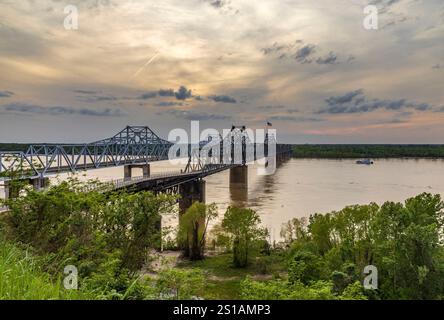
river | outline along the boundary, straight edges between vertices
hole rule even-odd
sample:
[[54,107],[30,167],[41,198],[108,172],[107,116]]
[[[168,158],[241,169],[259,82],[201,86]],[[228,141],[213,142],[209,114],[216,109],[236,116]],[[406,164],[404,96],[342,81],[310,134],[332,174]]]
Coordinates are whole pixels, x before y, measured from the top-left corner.
[[[206,178],[206,202],[218,204],[221,218],[228,205],[233,204],[249,207],[257,211],[261,216],[263,224],[270,230],[272,240],[279,240],[279,235],[282,224],[295,217],[306,217],[314,213],[325,213],[340,209],[348,205],[359,204],[365,204],[373,202],[380,204],[386,201],[403,201],[409,197],[425,192],[444,195],[444,160],[408,159],[392,159],[376,160],[373,165],[357,165],[354,160],[290,159],[280,164],[275,174],[270,176],[258,176],[254,165],[249,167],[248,178],[248,190],[237,186],[230,188],[228,170]],[[102,180],[118,179],[123,177],[123,167],[88,171],[85,178],[98,178]],[[162,172],[166,170],[175,170],[166,162],[152,163],[152,172]],[[176,219],[169,218],[166,222],[175,225]],[[141,174],[136,171],[135,175]]]

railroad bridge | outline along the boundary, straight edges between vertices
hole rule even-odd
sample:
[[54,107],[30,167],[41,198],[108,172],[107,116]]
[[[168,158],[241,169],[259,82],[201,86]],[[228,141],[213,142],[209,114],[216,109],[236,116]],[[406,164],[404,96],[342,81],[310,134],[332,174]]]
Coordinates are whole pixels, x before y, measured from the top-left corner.
[[[209,136],[195,145],[190,144],[178,145],[161,138],[146,126],[128,126],[113,137],[85,144],[52,144],[30,145],[25,152],[0,152],[0,178],[4,184],[6,197],[12,197],[16,196],[10,184],[10,180],[17,179],[26,180],[37,189],[45,188],[48,184],[49,176],[60,173],[75,173],[79,171],[91,170],[112,167],[123,167],[124,175],[123,179],[112,181],[111,185],[113,189],[120,189],[124,188],[136,191],[149,190],[156,193],[161,192],[177,193],[182,196],[178,203],[182,212],[195,201],[205,202],[205,177],[226,170],[230,170],[230,183],[247,184],[248,178],[247,165],[256,160],[262,160],[265,168],[291,154],[292,149],[290,144],[277,144],[275,135],[266,133],[262,142],[251,142],[245,126],[239,127],[233,126],[227,134]],[[158,161],[171,160],[171,155],[176,156],[181,150],[185,150],[182,160],[185,166],[182,170],[175,172],[151,174],[150,163]],[[132,172],[136,168],[141,168],[144,176],[138,177],[133,177]]]

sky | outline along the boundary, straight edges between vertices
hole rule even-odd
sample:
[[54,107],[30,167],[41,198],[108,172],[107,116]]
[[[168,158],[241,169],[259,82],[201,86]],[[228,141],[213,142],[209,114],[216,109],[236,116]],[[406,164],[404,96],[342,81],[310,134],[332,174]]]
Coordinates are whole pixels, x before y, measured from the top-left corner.
[[[268,120],[277,131],[278,142],[291,143],[444,143],[444,2],[440,0],[145,0],[120,1],[115,0],[0,0],[0,142],[87,142],[109,137],[128,125],[146,125],[165,139],[174,128],[190,129],[190,120],[200,120],[200,128],[229,129],[232,124],[262,129]],[[378,29],[364,29],[364,7],[374,5],[378,10]],[[73,4],[78,11],[78,29],[66,28],[66,19],[73,16],[64,9]]]

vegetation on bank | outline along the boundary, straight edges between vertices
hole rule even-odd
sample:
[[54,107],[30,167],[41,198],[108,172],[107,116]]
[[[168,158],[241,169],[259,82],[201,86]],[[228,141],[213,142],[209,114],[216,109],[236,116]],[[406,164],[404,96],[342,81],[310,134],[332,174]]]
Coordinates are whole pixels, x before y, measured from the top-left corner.
[[20,151],[24,152],[28,149],[29,145],[29,144],[11,143],[0,143],[0,151]]
[[[300,158],[319,158],[323,159],[350,158],[440,158],[444,157],[444,145],[433,145],[385,144],[295,144],[293,147],[293,157]],[[4,143],[0,143],[0,151],[21,151],[25,152],[30,144]]]
[[444,145],[380,145],[372,144],[366,145],[362,144],[350,145],[345,144],[337,145],[321,144],[317,145],[313,144],[293,145],[293,157],[298,158],[323,158],[328,159],[351,158],[444,158]]
[[75,290],[68,291],[64,289],[61,278],[51,278],[49,274],[41,270],[41,261],[36,257],[30,254],[29,250],[22,250],[4,241],[0,241],[0,300],[29,299],[35,300],[40,299],[85,299],[89,296],[85,294]]
[[[175,211],[177,198],[170,195],[155,195],[149,192],[134,193],[126,192],[109,193],[83,192],[83,184],[74,178],[41,192],[25,189],[17,199],[5,201],[11,211],[0,215],[0,231],[3,236],[0,242],[0,299],[291,299],[444,299],[444,253],[443,240],[444,204],[439,195],[421,194],[402,203],[387,202],[381,206],[374,204],[351,206],[337,212],[314,214],[307,219],[293,219],[282,228],[282,243],[271,245],[267,240],[267,231],[261,227],[259,215],[251,209],[230,207],[218,225],[209,232],[208,225],[217,215],[215,204],[194,203],[182,217],[176,244],[171,245],[187,256],[175,264],[153,268],[152,264],[161,241],[160,222],[161,216]],[[63,268],[68,265],[76,266],[79,278],[78,290],[68,290],[63,287]],[[378,290],[367,290],[363,288],[364,267],[374,265],[378,271]]]

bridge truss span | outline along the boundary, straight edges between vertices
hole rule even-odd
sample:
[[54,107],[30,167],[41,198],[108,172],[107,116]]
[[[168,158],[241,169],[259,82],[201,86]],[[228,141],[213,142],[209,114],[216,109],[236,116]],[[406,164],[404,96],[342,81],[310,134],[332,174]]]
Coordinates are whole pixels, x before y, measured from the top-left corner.
[[42,177],[47,174],[65,172],[75,172],[79,170],[96,169],[113,166],[119,166],[129,164],[150,163],[148,162],[168,160],[168,151],[172,143],[159,137],[148,126],[128,126],[113,137],[86,144],[52,144],[30,145],[25,152],[0,152],[0,173],[8,172],[12,174],[15,172],[24,177]]

